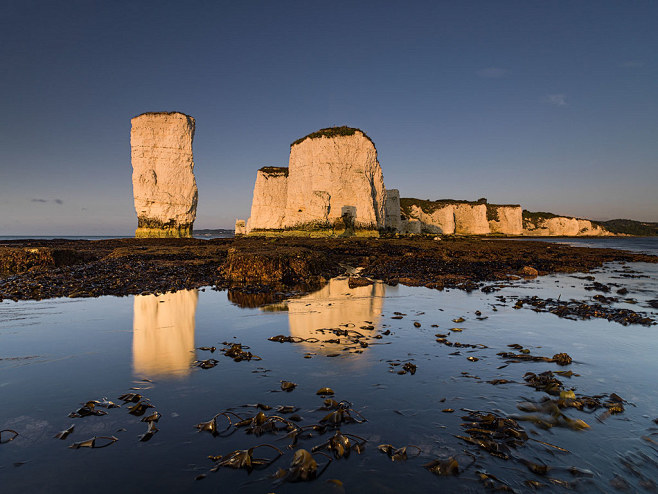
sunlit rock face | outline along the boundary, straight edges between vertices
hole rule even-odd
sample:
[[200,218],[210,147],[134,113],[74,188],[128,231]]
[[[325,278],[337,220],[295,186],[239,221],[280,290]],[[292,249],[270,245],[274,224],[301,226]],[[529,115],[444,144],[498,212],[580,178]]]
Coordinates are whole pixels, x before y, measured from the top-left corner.
[[[386,288],[384,283],[378,281],[372,285],[353,288],[348,287],[348,278],[332,278],[328,284],[318,291],[297,299],[288,300],[288,311],[290,335],[303,338],[317,338],[321,341],[337,337],[331,333],[318,333],[316,329],[335,328],[343,329],[348,328],[357,330],[366,335],[375,335],[377,330],[361,330],[362,326],[377,325],[381,315]],[[309,343],[304,349],[322,353],[333,353],[341,350],[345,345]]]
[[[454,209],[453,205],[447,204],[438,207],[430,212],[425,212],[419,205],[411,205],[408,209],[407,214],[411,221],[417,221],[420,225],[421,231],[425,233],[444,234],[455,234],[455,224]],[[409,232],[412,233],[421,233],[419,232]]]
[[242,235],[246,234],[246,225],[245,220],[240,219],[236,219],[234,230],[234,234],[237,236],[238,235]]
[[487,218],[487,208],[486,204],[478,204],[460,203],[454,205],[455,233],[466,235],[481,235],[489,233],[489,224]]
[[341,135],[312,137],[313,134],[293,144],[290,153],[286,211],[284,225],[289,228],[313,224],[323,226],[341,222],[344,215],[350,216],[356,229],[384,229],[385,219],[386,191],[384,185],[382,171],[377,158],[377,152],[373,142],[358,129],[349,129],[354,132],[350,135]]
[[524,223],[523,235],[534,236],[606,236],[612,234],[598,225],[593,224],[591,221],[578,218],[554,216],[556,217],[538,218],[530,219],[524,218],[523,225]]
[[138,218],[137,237],[168,237],[191,236],[196,212],[198,193],[193,171],[194,167],[192,145],[195,129],[195,119],[189,116],[175,111],[171,113],[145,113],[132,119],[131,138],[131,158],[133,169],[133,187],[135,208]]
[[400,198],[399,189],[386,189],[386,196],[385,225],[387,230],[400,231],[401,227],[401,219]]
[[494,233],[510,235],[521,235],[523,231],[522,210],[521,206],[515,205],[493,205],[487,204],[487,215],[490,232]]
[[251,211],[251,215],[247,222],[247,232],[254,230],[283,229],[286,208],[288,181],[288,168],[282,167],[265,167],[258,170],[253,195]]
[[133,367],[135,375],[148,378],[155,377],[181,377],[190,373],[192,364],[195,359],[195,315],[198,297],[198,290],[182,290],[177,292],[160,295],[137,295],[134,299],[133,344]]

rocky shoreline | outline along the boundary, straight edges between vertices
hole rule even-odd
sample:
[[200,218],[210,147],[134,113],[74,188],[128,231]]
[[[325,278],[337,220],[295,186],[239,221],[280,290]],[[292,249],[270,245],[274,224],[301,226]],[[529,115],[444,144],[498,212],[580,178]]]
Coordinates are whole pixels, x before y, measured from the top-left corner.
[[27,240],[5,241],[0,244],[0,300],[38,300],[57,297],[95,297],[103,295],[123,296],[146,293],[157,293],[210,286],[216,289],[229,289],[235,292],[285,295],[321,287],[329,278],[345,273],[348,267],[361,268],[358,283],[367,283],[369,279],[377,279],[393,285],[423,286],[436,289],[451,288],[466,290],[489,289],[492,282],[503,282],[523,276],[543,275],[558,272],[587,272],[607,262],[658,262],[658,257],[611,249],[596,249],[517,240],[445,237],[440,241],[427,238],[354,238],[336,239],[243,237],[231,239],[116,239],[95,241],[79,240]]

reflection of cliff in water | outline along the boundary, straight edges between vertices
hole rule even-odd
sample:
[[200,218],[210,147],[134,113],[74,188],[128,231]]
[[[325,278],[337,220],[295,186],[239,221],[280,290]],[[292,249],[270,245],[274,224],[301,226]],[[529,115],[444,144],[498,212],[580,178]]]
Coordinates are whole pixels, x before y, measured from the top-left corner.
[[228,288],[227,295],[229,301],[241,308],[256,308],[265,306],[269,304],[276,304],[298,294],[319,289],[320,286],[305,284],[289,287],[283,287],[282,291],[277,290],[270,287],[265,287],[261,290],[257,287]]
[[[321,341],[338,337],[328,331],[323,334],[315,330],[319,329],[353,329],[371,337],[376,334],[376,330],[361,330],[361,326],[377,326],[382,310],[386,287],[383,282],[376,282],[372,285],[352,288],[348,288],[348,277],[333,278],[322,289],[298,299],[292,299],[288,301],[288,309],[290,336],[305,338],[317,338]],[[345,345],[309,343],[304,345],[307,350],[325,353],[341,352]]]
[[162,376],[184,376],[189,373],[195,357],[194,335],[195,331],[195,315],[198,297],[198,290],[182,290],[177,292],[160,295],[137,295],[134,299],[133,348],[133,368],[135,374],[143,377]]

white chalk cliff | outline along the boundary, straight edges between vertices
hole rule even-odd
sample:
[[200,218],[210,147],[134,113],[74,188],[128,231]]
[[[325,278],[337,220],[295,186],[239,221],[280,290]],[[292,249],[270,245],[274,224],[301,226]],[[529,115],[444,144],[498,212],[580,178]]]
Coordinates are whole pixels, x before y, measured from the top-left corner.
[[135,236],[190,236],[195,218],[198,194],[195,178],[193,173],[194,165],[192,147],[195,129],[195,119],[189,116],[175,111],[171,113],[145,113],[132,119],[131,138],[131,158],[133,169],[133,188],[135,209],[138,216],[138,226]]
[[288,169],[269,167],[258,170],[250,218],[247,224],[248,232],[262,230],[323,228],[337,230],[351,228],[369,230],[378,230],[385,227],[386,207],[386,192],[375,146],[361,130],[343,127],[320,130],[297,141],[291,145]]
[[282,229],[284,226],[287,196],[288,178],[288,168],[282,167],[265,167],[258,170],[252,201],[251,214],[247,224],[247,231],[255,230],[274,229]]
[[600,226],[595,224],[588,220],[570,217],[554,216],[552,217],[528,217],[524,218],[524,224],[523,235],[530,236],[607,236],[612,234]]
[[490,231],[492,233],[511,235],[523,235],[522,207],[518,205],[495,205],[487,204],[487,214]]
[[421,233],[442,234],[485,235],[491,233],[497,233],[517,235],[521,233],[522,225],[521,210],[520,206],[511,206],[493,205],[482,202],[457,201],[453,200],[425,201],[416,199],[404,198],[401,202],[401,206],[406,222],[403,220],[403,233],[416,233],[419,228]]

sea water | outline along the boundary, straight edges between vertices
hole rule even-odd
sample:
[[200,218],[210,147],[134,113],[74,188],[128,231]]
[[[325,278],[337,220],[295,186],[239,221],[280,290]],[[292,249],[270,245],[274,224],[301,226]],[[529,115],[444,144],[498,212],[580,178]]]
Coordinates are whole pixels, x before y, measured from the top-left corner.
[[[530,280],[517,280],[492,293],[391,286],[381,283],[350,289],[346,278],[333,279],[323,290],[270,307],[244,308],[231,302],[237,298],[209,288],[157,295],[0,303],[0,429],[13,429],[20,435],[0,446],[0,476],[3,492],[116,492],[120,490],[166,492],[364,492],[487,491],[479,477],[490,474],[517,492],[529,491],[527,480],[546,484],[545,491],[562,491],[564,481],[578,492],[609,492],[620,486],[635,492],[648,492],[658,480],[658,400],[655,381],[658,374],[658,326],[625,326],[602,319],[572,320],[513,306],[516,295],[591,301],[596,292],[584,289],[592,281],[561,273]],[[246,419],[259,411],[246,405],[291,405],[299,408],[300,426],[316,424],[328,414],[317,391],[326,385],[335,391],[334,399],[349,401],[353,417],[364,417],[366,422],[342,424],[339,430],[367,439],[365,450],[331,462],[314,483],[276,484],[275,471],[289,467],[294,451],[324,444],[334,432],[301,439],[293,449],[284,432],[257,436],[236,428],[231,435],[215,437],[194,427],[227,409]],[[565,416],[583,421],[590,427],[579,431],[564,426],[544,429],[528,421],[518,421],[531,439],[511,451],[507,461],[455,436],[466,436],[464,424],[469,409],[507,417],[527,415],[516,407],[523,401],[540,401],[546,394],[525,385],[524,374],[571,369],[577,376],[559,378],[578,395],[618,395],[626,401],[624,413],[605,418],[600,409],[590,413],[566,408]],[[658,266],[654,264],[610,264],[590,274],[599,282],[629,289],[613,306],[631,308],[657,319],[658,313],[648,302],[658,298]],[[285,454],[269,467],[249,472],[224,468],[210,473],[214,463],[208,458],[266,443],[279,447]],[[161,415],[157,432],[148,442],[139,441],[147,426],[117,398],[127,392],[141,393]],[[566,351],[574,362],[564,368],[548,362],[509,363],[497,353],[511,351],[510,344],[519,344],[533,355],[548,356]],[[86,402],[106,398],[120,405],[103,416],[67,417]],[[461,470],[458,476],[440,477],[422,467],[431,460],[456,457]],[[239,342],[262,359],[236,362],[220,353],[227,343]],[[338,337],[326,329],[356,330],[368,336],[366,348],[346,342],[322,343]],[[69,445],[96,436],[114,436],[119,440],[103,449],[71,449]],[[381,443],[408,448],[408,460],[395,463],[377,448]],[[449,341],[481,345],[477,348],[449,347],[437,342],[435,334],[446,334]],[[285,334],[312,342],[276,343],[267,338]],[[548,475],[533,474],[524,462],[549,465]],[[62,441],[52,436],[74,424],[74,432]],[[297,383],[293,392],[281,392],[281,379]],[[217,366],[203,370],[196,363],[213,357]],[[417,366],[415,374],[398,372],[406,361]],[[266,447],[255,450],[254,457],[272,457]],[[315,453],[321,468],[329,461]],[[510,383],[493,385],[494,379],[507,379]],[[198,347],[218,347],[214,354]],[[264,413],[282,415],[273,408]]]

